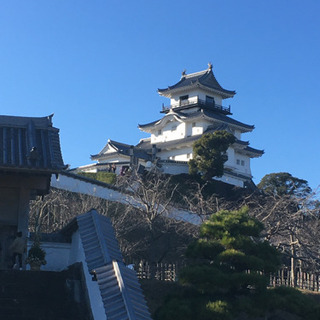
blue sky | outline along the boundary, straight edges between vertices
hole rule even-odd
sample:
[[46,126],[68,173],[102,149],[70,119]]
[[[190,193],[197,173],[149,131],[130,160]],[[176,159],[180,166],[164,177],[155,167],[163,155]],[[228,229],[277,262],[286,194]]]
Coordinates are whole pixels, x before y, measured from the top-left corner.
[[184,68],[189,73],[206,69],[209,61],[213,63],[213,70],[219,82],[224,88],[238,91],[233,99],[225,100],[225,105],[231,104],[234,119],[256,126],[254,132],[243,135],[243,140],[249,140],[252,147],[265,150],[263,157],[252,160],[252,171],[256,184],[267,173],[285,171],[305,180],[314,188],[320,184],[319,162],[320,158],[319,136],[320,102],[320,25],[319,20],[320,0],[273,0],[269,1],[245,0],[154,1],[150,0],[121,1],[117,0],[45,0],[1,0],[0,8],[0,113],[5,115],[44,116],[54,113],[54,126],[59,127],[64,161],[73,167],[90,163],[90,154],[96,154],[103,148],[108,138],[134,145],[146,135],[138,130],[137,126],[160,118],[161,105],[168,102],[157,94],[157,88],[164,88],[177,82]]

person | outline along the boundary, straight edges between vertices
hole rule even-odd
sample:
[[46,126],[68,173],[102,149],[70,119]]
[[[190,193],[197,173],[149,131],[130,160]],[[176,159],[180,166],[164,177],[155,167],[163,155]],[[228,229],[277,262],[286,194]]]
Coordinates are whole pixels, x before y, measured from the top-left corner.
[[[22,268],[22,256],[25,251],[26,248],[24,239],[22,237],[22,232],[20,231],[19,233],[18,231],[16,237],[10,247],[10,249],[12,252],[12,256],[13,268],[16,269]],[[16,260],[18,256],[18,261],[19,265],[17,267],[16,264]]]

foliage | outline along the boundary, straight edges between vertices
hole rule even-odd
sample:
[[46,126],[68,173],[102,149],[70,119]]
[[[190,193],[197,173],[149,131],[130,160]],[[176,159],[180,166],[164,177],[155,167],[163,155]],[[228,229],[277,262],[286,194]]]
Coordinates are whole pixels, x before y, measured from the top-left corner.
[[102,171],[97,171],[99,172],[79,172],[78,174],[85,177],[103,182],[112,185],[116,183],[116,174],[114,173]]
[[283,252],[286,259],[285,264],[290,264],[291,274],[291,285],[296,286],[295,274],[294,270],[299,267],[310,272],[314,272],[318,270],[320,265],[320,261],[318,252],[319,242],[319,237],[318,235],[320,223],[319,216],[319,200],[317,196],[308,185],[308,181],[294,177],[290,174],[285,172],[267,174],[261,181],[258,186],[263,192],[258,195],[253,195],[247,198],[246,203],[250,206],[252,214],[265,224],[265,236],[272,244],[276,246]]
[[[267,290],[268,276],[269,272],[274,272],[279,266],[279,253],[266,242],[262,242],[259,237],[263,229],[262,223],[248,215],[248,208],[244,208],[237,211],[221,211],[211,216],[209,220],[202,224],[199,239],[188,248],[187,254],[190,258],[190,264],[179,274],[179,281],[183,289],[181,293],[170,297],[157,314],[157,319],[235,319],[242,313],[248,318],[270,315],[278,309],[291,313],[301,315],[306,309],[302,306],[286,302],[295,300],[298,293],[291,291],[280,298],[281,289]],[[308,300],[310,310],[308,319],[317,319],[318,312],[312,302]]]
[[278,173],[273,173],[265,175],[257,186],[261,190],[262,190],[268,194],[281,196],[286,195],[301,197],[302,196],[306,196],[311,193],[311,189],[308,185],[308,181],[294,177],[290,173],[284,172]]
[[218,130],[213,133],[208,133],[204,134],[201,138],[194,143],[193,148],[193,158],[189,162],[189,173],[192,175],[198,174],[200,172],[204,180],[210,180],[214,177],[222,177],[224,170],[224,164],[228,159],[226,152],[230,145],[235,142],[235,137],[230,133],[224,130]]
[[[140,251],[144,247],[148,253],[146,258],[152,263],[160,262],[169,256],[169,251],[176,251],[176,256],[171,258],[175,260],[182,255],[191,239],[197,234],[198,227],[180,219],[173,219],[171,214],[174,203],[173,199],[178,185],[171,183],[171,176],[165,175],[158,171],[154,170],[140,174],[134,170],[130,174],[119,178],[118,183],[122,188],[128,192],[126,199],[128,204],[127,209],[122,218],[126,221],[128,229],[140,230],[137,235],[140,245],[136,249],[136,253]],[[184,239],[184,244],[180,241]],[[146,243],[148,244],[148,248],[146,248]],[[146,242],[142,243],[143,239]]]
[[[108,216],[111,220],[124,257],[129,262],[136,260],[145,259],[150,262],[155,261],[177,261],[183,256],[187,246],[197,233],[199,227],[183,221],[178,221],[168,218],[165,213],[161,216],[156,216],[148,215],[144,210],[138,209],[131,205],[114,201],[110,201],[97,197],[51,188],[50,193],[42,198],[40,197],[31,202],[30,211],[29,230],[33,232],[56,233],[70,222],[73,218],[94,208],[101,214]],[[150,184],[149,194],[151,197],[152,192],[157,192],[155,187],[152,189]],[[162,192],[167,189],[160,183],[159,188]],[[163,193],[158,193],[158,197]],[[130,199],[129,194],[126,199]]]
[[28,252],[28,256],[26,260],[26,263],[29,264],[35,263],[40,265],[44,265],[47,263],[45,259],[46,253],[41,247],[40,245],[40,241],[37,239],[36,238]]

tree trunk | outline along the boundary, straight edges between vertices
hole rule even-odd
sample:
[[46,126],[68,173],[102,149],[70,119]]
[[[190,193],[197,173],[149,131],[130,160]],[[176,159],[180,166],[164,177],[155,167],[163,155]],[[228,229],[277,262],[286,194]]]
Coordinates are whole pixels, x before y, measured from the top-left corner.
[[292,287],[296,287],[297,285],[297,280],[295,275],[296,265],[296,256],[295,247],[294,236],[292,235],[290,235],[290,239],[291,253],[291,262],[290,279],[290,286]]

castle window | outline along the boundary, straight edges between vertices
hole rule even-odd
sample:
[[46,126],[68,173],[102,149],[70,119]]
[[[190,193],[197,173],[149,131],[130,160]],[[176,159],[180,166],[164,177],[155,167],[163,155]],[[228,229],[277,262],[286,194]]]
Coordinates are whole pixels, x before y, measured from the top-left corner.
[[184,100],[188,100],[189,96],[187,95],[183,95],[185,96],[181,96],[179,97],[180,101]]
[[215,105],[215,101],[214,97],[208,96],[206,96],[206,103],[214,106]]
[[244,160],[241,160],[241,165],[244,166],[245,164]]
[[192,127],[196,127],[196,122],[193,122],[192,125]]
[[237,159],[236,161],[237,165],[240,165],[240,159]]
[[158,135],[161,135],[162,134],[162,130],[158,130]]

